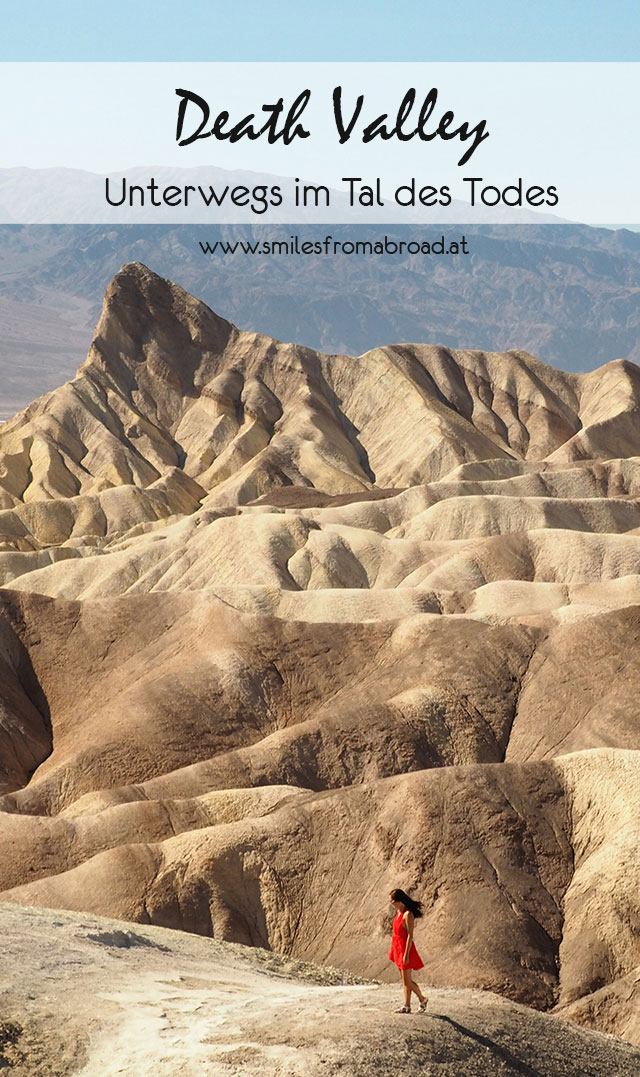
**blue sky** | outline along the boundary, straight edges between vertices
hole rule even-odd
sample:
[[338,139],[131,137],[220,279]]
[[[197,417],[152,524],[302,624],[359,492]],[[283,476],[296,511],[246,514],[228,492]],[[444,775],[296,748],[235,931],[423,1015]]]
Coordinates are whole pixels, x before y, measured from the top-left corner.
[[572,0],[568,2],[543,0],[460,0],[456,3],[379,0],[355,3],[344,0],[327,0],[314,6],[291,0],[269,3],[264,0],[211,0],[204,2],[165,0],[71,0],[55,6],[50,0],[30,0],[29,4],[4,5],[0,43],[0,60],[563,60],[637,60],[640,56],[640,6],[636,0]]

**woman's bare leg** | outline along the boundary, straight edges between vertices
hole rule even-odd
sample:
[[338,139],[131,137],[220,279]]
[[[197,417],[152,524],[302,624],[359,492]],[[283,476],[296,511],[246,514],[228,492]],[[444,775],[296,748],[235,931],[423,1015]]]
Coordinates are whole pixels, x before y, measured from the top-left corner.
[[411,990],[417,995],[420,1002],[422,1003],[424,1000],[424,996],[419,985],[411,978]]
[[404,994],[404,1005],[410,1008],[411,1003],[412,983],[411,969],[402,969],[401,972]]

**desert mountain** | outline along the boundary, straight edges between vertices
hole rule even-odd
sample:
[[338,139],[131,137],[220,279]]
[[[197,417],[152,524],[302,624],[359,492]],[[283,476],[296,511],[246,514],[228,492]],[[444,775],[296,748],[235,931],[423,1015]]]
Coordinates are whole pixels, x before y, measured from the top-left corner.
[[357,358],[323,354],[239,330],[175,285],[132,263],[113,279],[88,356],[74,380],[38,400],[0,428],[0,792],[0,894],[2,901],[59,908],[183,930],[387,979],[388,891],[397,884],[423,897],[426,915],[417,935],[427,982],[439,988],[484,988],[640,1043],[637,1010],[640,930],[638,844],[640,635],[640,369],[620,360],[583,375],[555,370],[522,351],[494,353],[405,344],[377,349]]
[[[453,348],[524,349],[552,364],[575,371],[589,371],[617,357],[639,362],[640,235],[634,232],[565,224],[444,227],[447,241],[466,235],[470,254],[457,256],[395,254],[392,243],[441,240],[443,227],[387,226],[390,253],[381,255],[260,254],[262,243],[292,244],[292,230],[303,240],[323,243],[328,232],[347,245],[382,237],[382,230],[364,226],[279,226],[258,223],[254,226],[126,225],[0,225],[0,421],[72,376],[90,341],[105,289],[123,261],[143,260],[232,319],[235,324],[324,351],[356,354],[393,340],[431,341]],[[203,254],[200,244],[210,244],[214,254]]]

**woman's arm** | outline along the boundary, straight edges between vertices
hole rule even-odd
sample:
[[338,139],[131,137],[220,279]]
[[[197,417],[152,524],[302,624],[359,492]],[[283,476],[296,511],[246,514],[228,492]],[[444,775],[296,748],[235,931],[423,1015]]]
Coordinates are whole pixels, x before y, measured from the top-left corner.
[[412,913],[407,910],[403,916],[403,920],[407,933],[407,937],[403,962],[403,966],[408,966],[410,953],[413,941],[414,917]]

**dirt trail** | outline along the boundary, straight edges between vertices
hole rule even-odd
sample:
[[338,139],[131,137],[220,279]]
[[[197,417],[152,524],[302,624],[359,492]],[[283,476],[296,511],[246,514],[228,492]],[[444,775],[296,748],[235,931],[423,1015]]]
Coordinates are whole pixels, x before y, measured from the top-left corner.
[[3,938],[3,987],[0,996],[0,1062],[16,1077],[311,1077],[321,1074],[336,1077],[397,1077],[411,1071],[433,1077],[626,1077],[640,1074],[640,1051],[618,1039],[584,1030],[478,990],[433,990],[427,1014],[397,1015],[394,1010],[401,1000],[398,988],[348,980],[343,971],[322,968],[261,951],[161,929],[38,909],[1,905],[0,928]]

